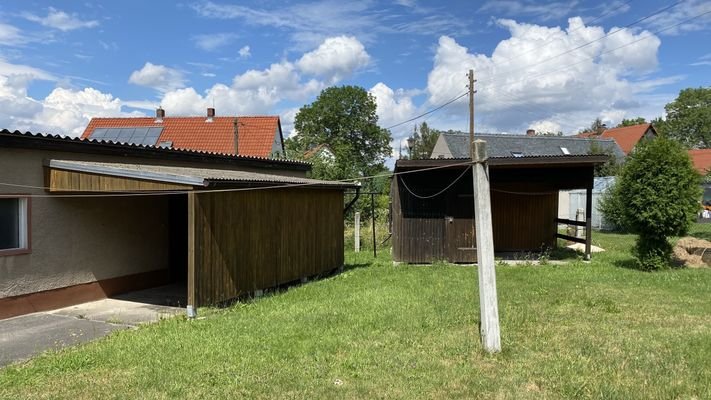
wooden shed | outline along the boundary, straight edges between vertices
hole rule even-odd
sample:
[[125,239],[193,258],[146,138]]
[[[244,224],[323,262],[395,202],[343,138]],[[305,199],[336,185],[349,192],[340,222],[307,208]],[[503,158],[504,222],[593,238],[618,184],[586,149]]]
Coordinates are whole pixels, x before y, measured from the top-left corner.
[[241,171],[157,165],[114,163],[52,159],[47,162],[46,171],[49,193],[60,194],[129,192],[149,196],[171,196],[171,234],[180,244],[171,246],[171,264],[183,264],[186,281],[188,313],[200,306],[213,305],[251,293],[308,277],[329,273],[343,266],[343,225],[344,189],[358,187],[354,184],[315,180],[306,178]]
[[[398,160],[395,167],[396,174],[391,183],[393,260],[397,262],[416,263],[429,263],[440,260],[458,263],[471,263],[476,261],[471,167],[467,158],[454,159]],[[593,183],[593,167],[608,160],[605,155],[559,155],[555,156],[525,156],[491,157],[488,162],[489,167],[494,245],[497,252],[539,251],[544,247],[556,247],[558,233],[558,222],[572,222],[557,219],[558,195],[559,190],[587,189],[589,202]],[[589,254],[590,234],[585,239]],[[576,223],[589,227],[589,221]]]

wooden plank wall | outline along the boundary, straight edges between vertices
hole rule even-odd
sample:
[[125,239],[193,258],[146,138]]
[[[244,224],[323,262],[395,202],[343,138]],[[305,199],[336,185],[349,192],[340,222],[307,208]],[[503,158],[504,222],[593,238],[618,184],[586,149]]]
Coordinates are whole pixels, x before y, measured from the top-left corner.
[[46,179],[49,192],[122,192],[145,191],[178,190],[191,190],[193,186],[135,179],[72,171],[60,170],[52,168],[46,168]]
[[330,271],[343,265],[343,191],[330,189],[308,189],[299,188],[195,194],[195,306],[209,305],[232,299],[244,294]]
[[554,247],[556,243],[555,236],[557,226],[556,222],[558,203],[558,191],[546,194],[535,192],[528,194],[519,194],[500,192],[493,188],[491,192],[492,214],[492,220],[495,249],[500,252],[536,250],[540,250],[542,246]]

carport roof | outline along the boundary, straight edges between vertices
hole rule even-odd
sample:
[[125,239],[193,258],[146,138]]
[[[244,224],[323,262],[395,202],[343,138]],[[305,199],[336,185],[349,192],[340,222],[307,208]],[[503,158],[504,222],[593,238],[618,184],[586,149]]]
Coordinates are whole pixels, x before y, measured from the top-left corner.
[[52,159],[48,161],[47,165],[50,169],[70,171],[95,175],[99,175],[138,180],[158,182],[192,186],[196,188],[218,185],[257,186],[271,186],[294,185],[312,187],[347,188],[354,188],[360,185],[356,183],[318,180],[298,177],[259,173],[246,171],[183,167],[156,165],[116,163]]

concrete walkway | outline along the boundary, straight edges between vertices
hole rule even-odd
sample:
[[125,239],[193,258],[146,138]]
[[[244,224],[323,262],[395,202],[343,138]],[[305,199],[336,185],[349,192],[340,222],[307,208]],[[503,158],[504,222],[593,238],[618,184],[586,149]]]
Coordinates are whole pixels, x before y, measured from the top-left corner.
[[0,367],[16,362],[28,359],[47,350],[53,350],[88,342],[107,335],[116,330],[135,328],[139,325],[185,313],[185,308],[150,304],[116,299],[105,299],[47,312],[42,312],[0,320]]

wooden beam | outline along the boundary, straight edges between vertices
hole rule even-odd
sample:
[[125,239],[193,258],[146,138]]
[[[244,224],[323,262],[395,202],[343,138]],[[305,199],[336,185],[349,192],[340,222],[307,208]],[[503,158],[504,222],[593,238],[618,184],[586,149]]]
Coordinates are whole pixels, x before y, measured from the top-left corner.
[[568,219],[557,218],[556,217],[555,222],[563,224],[578,226],[586,226],[587,222],[583,221],[570,220]]
[[188,247],[187,251],[188,257],[187,263],[188,267],[187,288],[187,309],[188,317],[196,317],[197,308],[195,288],[196,278],[196,242],[195,225],[197,201],[196,200],[196,192],[189,192],[187,200],[188,236]]
[[585,247],[585,259],[590,261],[591,255],[591,249],[592,227],[592,187],[588,187],[586,190],[586,224]]
[[583,238],[579,238],[572,236],[567,235],[558,233],[556,233],[555,237],[559,238],[573,242],[578,243],[586,244],[587,240]]

